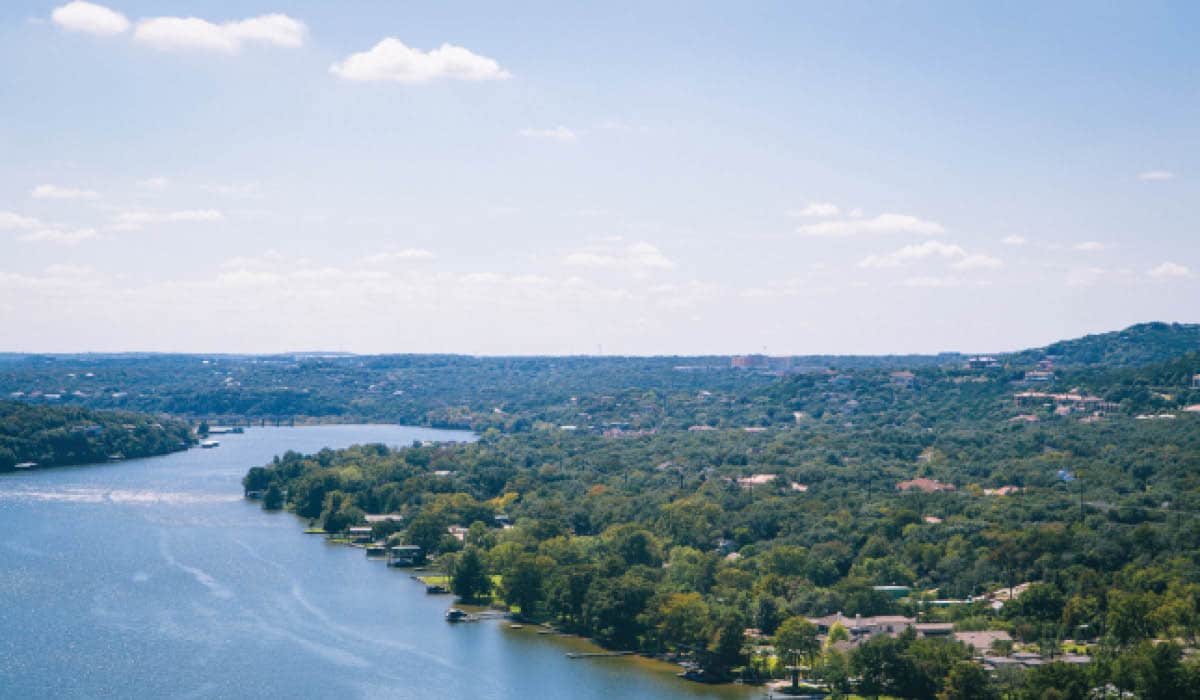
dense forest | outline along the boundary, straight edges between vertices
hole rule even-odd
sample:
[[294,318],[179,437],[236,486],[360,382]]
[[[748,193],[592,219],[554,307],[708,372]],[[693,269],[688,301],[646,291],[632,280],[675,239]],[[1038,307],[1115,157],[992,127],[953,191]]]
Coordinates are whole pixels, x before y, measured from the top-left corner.
[[[834,366],[796,371],[725,370],[683,371],[663,365],[660,380],[642,385],[639,372],[598,379],[594,390],[562,373],[562,391],[531,387],[522,402],[491,407],[514,422],[487,424],[479,442],[454,445],[364,446],[309,455],[289,453],[247,473],[245,487],[335,533],[364,522],[367,514],[397,514],[400,519],[373,523],[377,540],[417,545],[462,599],[500,606],[515,615],[592,637],[607,647],[659,655],[695,665],[697,679],[758,681],[787,675],[783,666],[799,662],[807,681],[828,692],[918,698],[1082,698],[1128,693],[1140,698],[1197,697],[1200,669],[1186,658],[1200,633],[1200,365],[1194,326],[1147,325],[990,361]],[[865,620],[901,625],[891,635],[863,632]],[[477,395],[461,405],[465,416],[489,407]]]
[[0,472],[13,470],[19,465],[23,468],[73,465],[117,459],[142,457],[163,454],[185,448],[194,442],[189,425],[181,421],[121,411],[101,411],[72,407],[32,405],[13,401],[0,401]]
[[[981,412],[999,416],[1014,384],[1043,360],[1055,364],[1055,390],[1082,388],[1120,403],[1125,414],[1183,406],[1200,400],[1184,377],[1200,350],[1200,325],[1149,323],[1110,333],[1057,343],[1046,348],[996,355],[986,371],[966,369],[968,356],[955,353],[921,356],[697,357],[474,357],[455,355],[376,355],[303,354],[274,356],[196,355],[0,355],[0,397],[34,403],[161,413],[218,423],[315,421],[336,422],[387,422],[515,433],[536,430],[546,423],[596,428],[671,429],[701,424],[715,427],[786,426],[800,410],[816,415],[843,414],[855,422],[900,420],[906,407],[930,420],[946,421],[966,407],[969,419]],[[913,371],[920,393],[900,391],[889,375],[898,371]]]

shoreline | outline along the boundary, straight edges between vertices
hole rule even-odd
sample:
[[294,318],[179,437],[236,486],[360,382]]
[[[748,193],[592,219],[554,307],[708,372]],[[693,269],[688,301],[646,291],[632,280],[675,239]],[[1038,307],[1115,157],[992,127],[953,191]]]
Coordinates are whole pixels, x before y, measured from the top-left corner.
[[[563,649],[564,658],[571,658],[571,654],[585,655],[581,660],[591,657],[609,662],[633,664],[637,672],[651,674],[661,679],[669,679],[694,690],[710,697],[714,695],[724,698],[748,698],[759,694],[767,685],[753,685],[731,681],[722,683],[702,683],[681,678],[679,674],[685,669],[677,663],[637,652],[613,650],[602,646],[590,637],[558,630],[541,622],[516,620],[511,614],[488,605],[463,603],[452,594],[447,594],[451,601],[449,606],[473,612],[495,613],[481,618],[476,622],[499,622],[501,633],[524,636],[528,641],[543,640],[556,644]],[[385,567],[407,575],[405,580],[424,589],[426,584],[418,577],[425,575],[446,575],[439,570],[414,571],[415,567],[388,567],[384,558],[367,556],[364,546],[337,539],[323,530],[318,531],[309,525],[304,518],[287,509],[280,510],[302,524],[301,534],[324,534],[323,545],[361,550],[365,558],[378,561]],[[255,503],[261,508],[261,501],[244,496],[244,500]]]

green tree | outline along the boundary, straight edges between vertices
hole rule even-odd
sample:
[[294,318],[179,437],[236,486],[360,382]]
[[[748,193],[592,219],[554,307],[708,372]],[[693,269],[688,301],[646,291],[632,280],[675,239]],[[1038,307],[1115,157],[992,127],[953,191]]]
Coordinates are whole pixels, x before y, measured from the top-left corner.
[[737,614],[727,613],[719,620],[707,648],[708,653],[705,657],[705,671],[715,677],[724,679],[729,677],[733,669],[745,663],[744,644],[744,620]]
[[812,659],[820,650],[817,627],[803,617],[791,617],[781,622],[774,639],[774,645],[778,654],[787,661],[795,663],[801,658],[811,663]]
[[849,641],[849,633],[845,626],[840,621],[836,621],[829,629],[827,636],[827,643],[830,647],[838,642]]
[[773,635],[783,619],[781,607],[777,599],[769,595],[762,595],[757,600],[754,612],[754,623],[763,635]]
[[425,554],[431,554],[439,550],[439,546],[447,527],[444,518],[422,510],[410,523],[406,532],[407,543],[420,546]]
[[1155,608],[1152,594],[1137,591],[1131,592],[1112,590],[1109,594],[1106,621],[1106,629],[1108,634],[1121,645],[1128,645],[1136,641],[1150,637],[1153,633],[1151,615]]
[[263,508],[269,510],[278,510],[282,508],[284,504],[284,499],[283,492],[277,483],[270,483],[263,498]]
[[548,557],[523,554],[518,556],[504,572],[501,582],[501,593],[506,603],[517,606],[521,617],[532,618],[544,596],[544,579],[556,563]]
[[477,549],[473,547],[468,547],[456,558],[451,575],[451,590],[462,599],[469,602],[479,600],[490,595],[492,588],[492,581],[485,569]]
[[960,661],[952,669],[946,679],[942,690],[937,696],[937,700],[998,700],[998,695],[992,687],[985,671],[978,665],[969,661]]
[[1058,662],[1034,667],[1026,674],[1018,695],[1019,700],[1043,700],[1048,697],[1057,700],[1085,700],[1089,697],[1091,685],[1086,670],[1077,665]]
[[682,646],[688,649],[693,649],[703,645],[706,640],[706,626],[708,622],[709,610],[700,594],[694,592],[670,594],[661,604],[658,613],[658,630],[661,640],[672,646]]

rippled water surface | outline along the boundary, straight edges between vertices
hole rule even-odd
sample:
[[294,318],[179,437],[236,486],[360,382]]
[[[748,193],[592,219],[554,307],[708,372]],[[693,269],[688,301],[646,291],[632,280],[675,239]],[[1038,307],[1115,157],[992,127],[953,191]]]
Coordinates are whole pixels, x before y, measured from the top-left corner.
[[416,439],[469,439],[466,433],[379,425],[252,429],[243,435],[221,435],[221,448],[125,462],[0,475],[0,698],[121,697],[234,698],[246,697],[549,698],[750,697],[745,689],[705,687],[675,679],[670,667],[638,659],[568,660],[563,654],[583,642],[542,636],[494,622],[453,626],[441,621],[449,598],[427,595],[406,574],[366,559],[361,550],[326,544],[322,538],[302,534],[302,522],[287,513],[268,513],[241,498],[240,479],[247,469],[289,449],[305,452],[372,441],[402,446]]

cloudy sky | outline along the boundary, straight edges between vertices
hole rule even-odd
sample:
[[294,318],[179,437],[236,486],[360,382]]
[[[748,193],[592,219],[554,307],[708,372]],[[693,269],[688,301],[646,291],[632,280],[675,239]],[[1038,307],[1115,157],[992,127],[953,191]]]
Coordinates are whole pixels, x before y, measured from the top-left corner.
[[0,351],[250,351],[325,350],[507,354],[875,353],[1013,349],[1147,320],[1200,321],[1200,8],[1195,3],[644,3],[404,3],[381,0],[114,0],[101,4],[4,0],[0,16]]

